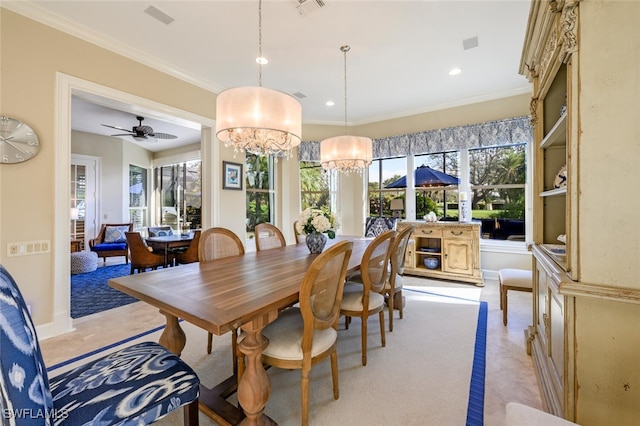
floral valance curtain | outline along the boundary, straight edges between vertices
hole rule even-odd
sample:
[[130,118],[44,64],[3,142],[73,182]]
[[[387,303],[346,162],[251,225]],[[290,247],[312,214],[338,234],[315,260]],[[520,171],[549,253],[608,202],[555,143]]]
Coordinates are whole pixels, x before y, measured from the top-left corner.
[[[406,156],[458,150],[465,148],[474,148],[525,143],[533,140],[533,130],[528,116],[519,117],[449,128],[429,130],[417,133],[382,138],[373,140],[373,155],[374,159]],[[320,161],[320,143],[316,141],[304,141],[298,148],[299,161]]]

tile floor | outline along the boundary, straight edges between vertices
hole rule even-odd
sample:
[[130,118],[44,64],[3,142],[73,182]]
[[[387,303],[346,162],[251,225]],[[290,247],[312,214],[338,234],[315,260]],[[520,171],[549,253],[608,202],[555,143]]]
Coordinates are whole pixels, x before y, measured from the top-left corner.
[[[526,354],[524,331],[532,322],[531,303],[532,293],[509,291],[509,311],[508,324],[505,328],[502,323],[502,312],[499,307],[499,286],[497,281],[486,279],[481,291],[481,300],[488,302],[485,399],[485,426],[504,426],[506,402],[515,401],[540,409],[542,405],[531,357]],[[74,320],[75,331],[59,336],[41,341],[42,352],[47,365],[51,365],[160,325],[164,324],[164,317],[154,308],[142,302],[132,304]]]

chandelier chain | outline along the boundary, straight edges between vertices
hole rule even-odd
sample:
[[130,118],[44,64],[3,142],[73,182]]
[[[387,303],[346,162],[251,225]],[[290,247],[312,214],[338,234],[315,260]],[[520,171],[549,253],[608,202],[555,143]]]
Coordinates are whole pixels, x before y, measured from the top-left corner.
[[262,2],[263,1],[259,0],[258,17],[258,42],[259,52],[258,56],[259,60],[258,62],[259,66],[259,74],[258,78],[259,86],[262,87]]
[[348,123],[347,108],[347,53],[350,49],[350,46],[346,45],[340,48],[344,55],[344,130],[346,135],[348,130],[347,123]]

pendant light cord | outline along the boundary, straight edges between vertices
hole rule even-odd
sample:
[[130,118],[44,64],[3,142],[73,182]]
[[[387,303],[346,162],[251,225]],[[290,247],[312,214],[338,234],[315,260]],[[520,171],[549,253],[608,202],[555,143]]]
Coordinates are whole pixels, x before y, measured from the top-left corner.
[[340,50],[344,53],[344,128],[345,136],[347,133],[347,53],[350,49],[349,45],[340,46]]

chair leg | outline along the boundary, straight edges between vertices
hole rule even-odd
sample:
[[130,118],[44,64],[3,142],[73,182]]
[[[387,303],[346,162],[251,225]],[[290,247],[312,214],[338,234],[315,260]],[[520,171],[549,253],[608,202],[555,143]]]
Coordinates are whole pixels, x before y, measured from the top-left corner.
[[508,308],[507,303],[507,289],[503,287],[501,287],[501,299],[500,297],[503,313],[503,325],[507,326],[507,312]]
[[367,361],[367,323],[368,318],[364,316],[361,319],[362,324],[361,328],[361,332],[362,336],[361,335],[362,355],[362,365],[366,367]]
[[207,353],[210,354],[211,354],[212,350],[212,333],[209,332],[208,334],[207,347]]
[[394,304],[394,293],[390,292],[388,296],[389,319],[389,331],[392,332],[393,330],[393,316]]
[[301,407],[302,413],[301,418],[301,422],[303,426],[308,426],[309,422],[309,384],[310,362],[308,366],[304,366],[301,370]]
[[382,309],[379,313],[379,318],[381,337],[382,347],[386,347],[385,325],[384,316],[384,309]]
[[331,360],[332,375],[333,387],[334,399],[337,400],[339,399],[339,383],[338,376],[339,372],[338,367],[338,361],[337,350],[335,350],[330,354]]
[[397,294],[397,298],[398,298],[400,302],[399,305],[399,318],[402,319],[403,319],[403,313],[404,303],[402,291],[401,289]]
[[199,412],[198,399],[194,400],[194,401],[183,407],[184,417],[184,426],[199,426]]

